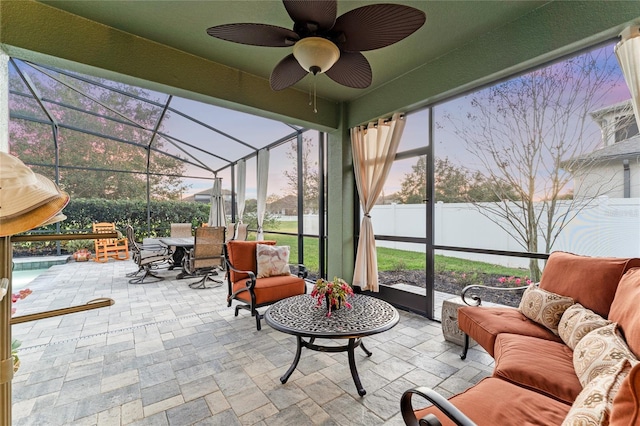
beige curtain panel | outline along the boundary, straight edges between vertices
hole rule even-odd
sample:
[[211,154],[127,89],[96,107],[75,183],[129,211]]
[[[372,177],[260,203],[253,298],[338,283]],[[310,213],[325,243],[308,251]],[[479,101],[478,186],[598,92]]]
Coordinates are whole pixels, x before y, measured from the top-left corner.
[[380,119],[365,126],[361,126],[351,129],[351,136],[354,170],[360,203],[364,214],[361,224],[353,281],[353,285],[375,292],[379,292],[377,258],[374,233],[370,213],[378,198],[381,193],[398,148],[405,125],[405,118],[396,112],[390,120]]
[[634,26],[625,29],[621,34],[621,41],[615,46],[615,52],[622,70],[627,85],[631,93],[635,118],[640,127],[640,27]]
[[266,209],[266,203],[268,183],[269,167],[269,151],[266,149],[262,149],[258,151],[257,158],[257,213],[258,231],[256,241],[264,241],[263,223]]
[[246,188],[246,160],[243,159],[237,162],[237,213],[238,215],[237,220],[238,224],[243,222],[242,218],[243,218],[245,208]]

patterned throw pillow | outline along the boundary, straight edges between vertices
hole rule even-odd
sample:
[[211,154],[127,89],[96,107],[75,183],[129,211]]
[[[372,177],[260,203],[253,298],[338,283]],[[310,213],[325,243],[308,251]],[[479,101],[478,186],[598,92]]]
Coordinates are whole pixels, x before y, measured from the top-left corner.
[[630,350],[617,329],[617,323],[611,323],[609,325],[595,329],[582,338],[576,346],[574,350],[573,357],[574,368],[577,376],[583,387],[598,376],[602,372],[607,370],[619,363],[622,359],[627,359],[634,365],[638,361]]
[[563,296],[540,289],[536,284],[532,284],[524,291],[518,310],[528,318],[544,326],[550,330],[555,334],[558,334],[558,324],[565,310],[575,303],[571,297]]
[[290,275],[289,260],[290,250],[290,246],[276,246],[260,244],[257,244],[256,248],[257,264],[257,274],[256,278],[262,278],[285,275]]
[[585,308],[581,304],[577,303],[567,309],[562,316],[558,326],[558,331],[559,335],[565,344],[573,350],[578,342],[588,333],[595,329],[611,324],[611,321],[607,320],[590,310]]
[[600,374],[587,384],[576,398],[569,412],[563,421],[562,426],[608,426],[614,398],[632,367],[628,359],[623,360],[602,370]]

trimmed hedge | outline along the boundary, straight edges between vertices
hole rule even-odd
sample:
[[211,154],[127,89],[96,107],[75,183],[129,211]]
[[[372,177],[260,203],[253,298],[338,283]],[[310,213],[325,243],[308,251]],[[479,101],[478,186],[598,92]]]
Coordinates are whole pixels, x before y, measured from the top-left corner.
[[[63,211],[67,219],[59,223],[61,233],[86,232],[91,232],[93,222],[114,222],[117,229],[124,233],[126,224],[131,224],[136,232],[136,239],[141,240],[145,237],[157,237],[170,236],[170,223],[191,223],[193,227],[199,226],[203,223],[208,221],[210,207],[208,203],[173,201],[150,201],[150,233],[147,229],[147,204],[145,200],[72,199]],[[13,244],[15,257],[26,256],[55,254],[57,250],[57,242],[27,242]],[[56,224],[38,228],[28,233],[56,233]],[[69,253],[74,251],[72,243],[67,251],[65,242],[61,242],[62,250]]]

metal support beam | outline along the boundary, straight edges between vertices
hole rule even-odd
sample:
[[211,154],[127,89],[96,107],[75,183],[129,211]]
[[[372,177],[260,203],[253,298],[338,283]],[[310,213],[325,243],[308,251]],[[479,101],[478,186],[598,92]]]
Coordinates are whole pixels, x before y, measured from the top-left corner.
[[303,160],[304,152],[304,142],[302,133],[297,133],[297,186],[298,190],[297,199],[298,233],[298,264],[304,264],[304,240],[303,236],[304,230],[304,196],[305,192],[304,183],[304,173],[305,173]]
[[325,188],[326,171],[325,164],[325,133],[319,131],[318,138],[318,165],[319,169],[318,194],[318,215],[319,225],[318,232],[319,236],[318,240],[319,250],[319,277],[326,278],[327,274],[326,267],[326,212],[325,203],[326,199]]
[[238,223],[239,221],[235,219],[237,214],[236,207],[236,192],[235,169],[235,163],[233,163],[230,168],[231,180],[231,223]]
[[435,153],[434,146],[434,113],[433,108],[429,108],[428,136],[427,147],[426,170],[426,195],[426,240],[426,292],[425,309],[427,318],[434,319],[434,300],[435,296],[434,291],[435,268],[434,229],[435,182],[434,170],[435,166],[435,161],[434,157]]
[[0,303],[0,425],[11,425],[12,392],[11,383],[13,376],[13,360],[11,354],[11,299],[12,285],[11,281],[12,253],[11,237],[0,237],[0,278],[7,278],[9,282],[6,295]]
[[624,189],[624,193],[623,197],[626,198],[630,198],[631,193],[630,188],[631,190],[631,179],[629,161],[628,159],[624,159],[623,162],[623,171]]

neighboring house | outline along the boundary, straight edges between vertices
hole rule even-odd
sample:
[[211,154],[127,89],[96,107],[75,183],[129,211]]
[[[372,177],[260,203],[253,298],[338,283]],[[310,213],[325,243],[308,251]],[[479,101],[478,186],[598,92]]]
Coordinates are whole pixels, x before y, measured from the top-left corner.
[[[182,201],[190,202],[194,202],[210,203],[212,195],[213,187],[208,189],[204,190],[188,196],[182,198]],[[222,189],[222,194],[226,204],[231,202],[231,190]]]
[[288,195],[279,199],[267,204],[267,210],[269,213],[276,214],[284,216],[292,216],[297,215],[297,209],[298,205],[297,196],[292,195]]
[[629,100],[594,111],[590,115],[600,127],[602,133],[603,147],[592,152],[575,158],[565,163],[571,165],[567,168],[574,174],[574,198],[591,198],[599,196],[607,196],[613,198],[640,198],[640,137],[637,123]]
[[[213,188],[209,188],[186,197],[182,198],[182,201],[189,202],[197,202],[210,204],[211,200]],[[225,209],[226,214],[229,215],[231,212],[231,190],[222,189],[222,193],[224,201]]]

